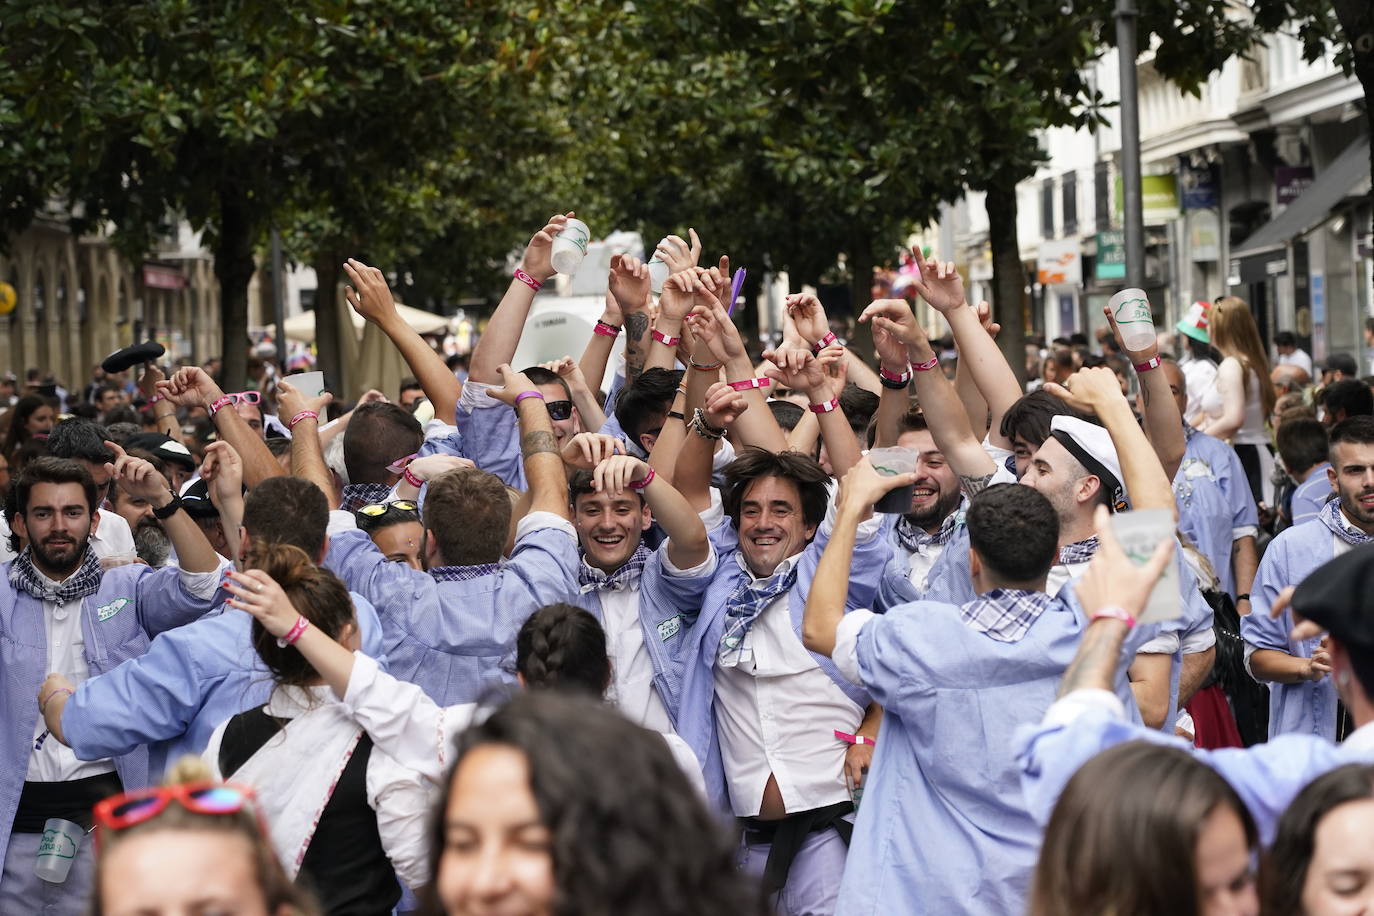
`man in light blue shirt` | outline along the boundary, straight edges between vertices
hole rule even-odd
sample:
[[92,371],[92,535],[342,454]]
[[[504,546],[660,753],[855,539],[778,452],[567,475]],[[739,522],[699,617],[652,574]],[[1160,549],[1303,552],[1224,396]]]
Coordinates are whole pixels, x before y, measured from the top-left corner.
[[1275,437],[1280,458],[1289,476],[1297,485],[1291,494],[1289,514],[1292,528],[1316,518],[1324,506],[1336,493],[1327,470],[1331,467],[1328,457],[1329,446],[1327,426],[1316,420],[1295,418],[1281,424]]

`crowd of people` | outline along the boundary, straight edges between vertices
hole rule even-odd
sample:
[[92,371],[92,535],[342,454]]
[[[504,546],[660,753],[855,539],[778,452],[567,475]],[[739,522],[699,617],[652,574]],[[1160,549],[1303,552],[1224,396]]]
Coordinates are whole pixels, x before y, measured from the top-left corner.
[[[874,299],[856,319],[872,332],[874,363],[859,358],[814,294],[790,295],[784,336],[765,350],[735,327],[729,257],[705,266],[699,237],[668,236],[654,254],[670,268],[660,292],[640,258],[614,256],[601,320],[562,360],[511,366],[567,213],[537,230],[476,347],[459,371],[401,319],[382,271],[350,259],[348,304],[390,338],[413,372],[394,401],[375,391],[348,405],[270,370],[233,385],[213,366],[159,366],[154,349],[130,349],[80,392],[32,370],[1,392],[7,565],[0,596],[5,722],[0,799],[0,915],[19,914],[709,914],[1356,914],[1374,906],[1374,396],[1348,359],[1304,365],[1281,334],[1273,364],[1244,301],[1197,303],[1177,328],[1142,350],[1126,350],[1112,318],[1096,348],[1069,338],[1028,350],[1029,391],[1003,356],[987,304],[970,305],[953,264],[920,257],[911,290],[940,315],[950,336],[932,341],[905,299]],[[1144,548],[1133,522],[1165,520]]]

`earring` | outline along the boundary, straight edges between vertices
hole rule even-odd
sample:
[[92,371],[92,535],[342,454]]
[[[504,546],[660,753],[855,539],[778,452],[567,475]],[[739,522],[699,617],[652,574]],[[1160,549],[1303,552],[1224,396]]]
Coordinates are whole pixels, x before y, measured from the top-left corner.
[[1349,670],[1341,670],[1336,673],[1336,679],[1337,685],[1342,689],[1350,687],[1351,677]]

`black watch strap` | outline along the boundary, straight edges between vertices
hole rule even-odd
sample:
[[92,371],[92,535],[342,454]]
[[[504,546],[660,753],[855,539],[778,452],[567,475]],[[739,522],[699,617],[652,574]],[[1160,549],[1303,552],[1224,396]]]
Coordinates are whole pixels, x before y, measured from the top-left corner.
[[159,508],[154,508],[152,511],[153,516],[159,520],[164,520],[170,517],[183,507],[183,503],[181,497],[173,492],[171,501],[165,505]]

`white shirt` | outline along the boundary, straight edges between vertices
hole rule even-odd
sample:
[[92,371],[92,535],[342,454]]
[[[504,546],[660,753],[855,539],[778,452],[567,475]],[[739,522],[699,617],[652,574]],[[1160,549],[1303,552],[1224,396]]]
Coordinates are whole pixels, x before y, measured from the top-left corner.
[[[770,775],[775,778],[788,813],[806,811],[846,801],[850,797],[842,774],[848,746],[832,737],[835,730],[854,733],[865,711],[845,695],[810,655],[792,629],[786,592],[761,611],[746,637],[752,648],[752,660],[731,668],[714,667],[716,720],[724,767],[734,815],[755,816],[760,812],[764,791]],[[785,574],[798,561],[800,553],[783,561],[774,574]],[[751,577],[755,586],[766,580]]]
[[896,549],[903,551],[907,555],[908,577],[913,586],[921,593],[925,591],[929,574],[931,570],[944,550],[946,545],[933,543],[921,544],[915,551],[911,551],[899,543]]
[[1295,348],[1293,352],[1288,354],[1278,354],[1275,362],[1279,365],[1291,365],[1299,367],[1305,371],[1310,376],[1312,375],[1313,365],[1311,357],[1307,352],[1300,348]]
[[[602,623],[607,637],[607,651],[612,667],[612,683],[607,697],[628,719],[645,728],[664,733],[673,733],[673,728],[665,706],[654,685],[654,669],[645,645],[639,614],[640,588],[638,580],[621,589],[596,588],[602,611]],[[716,557],[712,548],[706,560],[693,569],[681,570],[674,566],[665,551],[663,559],[666,574],[676,577],[693,577],[709,575],[715,571]]]

